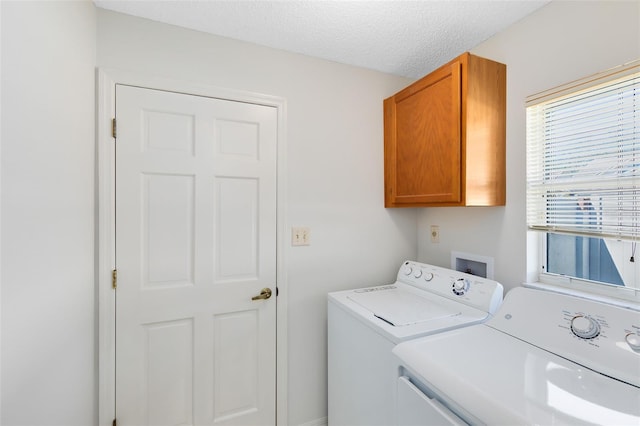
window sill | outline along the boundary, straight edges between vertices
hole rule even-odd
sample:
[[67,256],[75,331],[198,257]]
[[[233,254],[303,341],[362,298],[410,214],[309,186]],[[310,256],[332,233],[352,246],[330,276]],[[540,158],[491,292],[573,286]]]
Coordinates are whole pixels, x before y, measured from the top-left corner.
[[534,288],[573,296],[609,304],[640,312],[640,290],[628,288],[629,287],[603,285],[598,283],[591,283],[584,281],[580,281],[581,290],[572,287],[571,279],[567,277],[558,277],[550,275],[539,278],[550,282],[537,282],[523,283],[524,287]]

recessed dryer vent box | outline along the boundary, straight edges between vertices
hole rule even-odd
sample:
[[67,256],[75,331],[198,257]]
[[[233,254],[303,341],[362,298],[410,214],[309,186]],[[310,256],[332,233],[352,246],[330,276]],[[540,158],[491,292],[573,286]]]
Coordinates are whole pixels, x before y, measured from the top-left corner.
[[483,256],[462,252],[452,251],[451,256],[451,269],[494,280],[494,259],[491,257]]

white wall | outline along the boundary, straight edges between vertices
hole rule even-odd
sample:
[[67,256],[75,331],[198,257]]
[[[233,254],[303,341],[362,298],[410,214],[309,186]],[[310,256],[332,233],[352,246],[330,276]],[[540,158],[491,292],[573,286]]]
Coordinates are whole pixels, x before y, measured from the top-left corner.
[[283,212],[290,226],[308,226],[311,230],[311,245],[307,247],[289,247],[286,254],[288,285],[288,339],[289,345],[288,424],[295,425],[318,420],[326,417],[326,294],[331,291],[392,281],[402,260],[417,255],[416,210],[386,210],[383,206],[383,145],[382,100],[409,83],[406,79],[253,45],[111,12],[98,10],[98,66],[134,71],[179,80],[282,97],[287,101],[287,211]]
[[[129,70],[197,83],[280,96],[287,99],[288,223],[311,228],[311,246],[288,249],[289,319],[289,425],[311,422],[326,416],[326,292],[392,280],[401,259],[418,256],[421,260],[448,266],[451,249],[495,257],[497,279],[511,288],[525,279],[524,150],[524,96],[607,68],[640,56],[638,2],[555,2],[474,49],[474,53],[504,62],[508,65],[507,207],[492,208],[383,209],[382,99],[410,83],[403,79],[98,10],[97,45],[95,11],[89,2],[2,3],[1,136],[1,331],[2,425],[88,425],[94,423],[97,409],[94,265],[94,76],[95,52],[99,66]],[[441,244],[429,244],[428,225],[441,225]],[[417,214],[420,240],[415,236]]]
[[1,265],[2,319],[1,339],[2,417],[0,421],[3,425],[89,425],[96,422],[96,367],[94,273],[94,84],[96,18],[94,5],[88,1],[52,2],[18,2],[2,1],[1,188]]
[[[519,285],[527,279],[527,237],[525,207],[525,96],[602,71],[640,57],[640,3],[636,1],[554,1],[473,49],[473,53],[507,64],[507,203],[506,207],[480,208],[437,208],[423,209],[419,215],[419,231],[418,256],[420,260],[446,266],[450,266],[450,251],[455,250],[495,257],[495,278],[509,289]],[[429,225],[440,225],[440,244],[431,244],[429,234]]]

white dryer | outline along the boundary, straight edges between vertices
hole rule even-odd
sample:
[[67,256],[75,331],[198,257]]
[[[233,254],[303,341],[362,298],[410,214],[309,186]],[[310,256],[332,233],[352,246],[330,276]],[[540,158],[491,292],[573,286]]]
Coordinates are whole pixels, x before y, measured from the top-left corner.
[[500,306],[503,294],[503,286],[494,281],[468,274],[418,262],[406,261],[401,266],[394,284],[330,293],[328,297],[328,421],[330,426],[382,425],[387,426],[393,424],[394,394],[396,375],[392,368],[392,348],[399,343],[412,339],[483,322]]
[[521,287],[509,291],[501,307],[492,319],[482,324],[402,343],[393,350],[397,364],[397,416],[393,424],[405,426],[432,425],[486,424],[593,425],[640,425],[640,307],[628,305],[624,307],[553,292]]

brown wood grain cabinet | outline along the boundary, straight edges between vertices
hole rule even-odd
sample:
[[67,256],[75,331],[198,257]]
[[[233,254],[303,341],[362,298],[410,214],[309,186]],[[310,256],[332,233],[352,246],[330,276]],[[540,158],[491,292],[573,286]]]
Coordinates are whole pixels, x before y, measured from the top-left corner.
[[385,203],[385,207],[474,206],[505,206],[506,196],[506,65],[497,62],[465,53],[384,101]]

